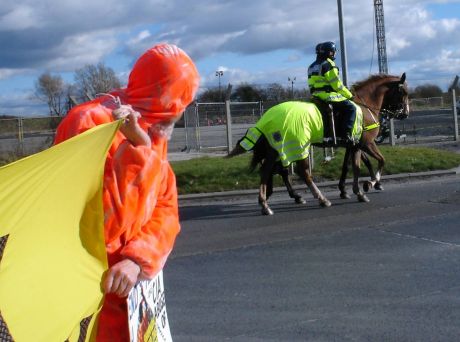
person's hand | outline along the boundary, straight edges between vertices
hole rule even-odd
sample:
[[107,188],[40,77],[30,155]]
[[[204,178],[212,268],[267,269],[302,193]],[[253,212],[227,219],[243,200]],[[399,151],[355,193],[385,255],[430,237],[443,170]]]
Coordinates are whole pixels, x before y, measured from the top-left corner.
[[151,146],[151,140],[147,133],[139,126],[138,120],[141,116],[139,112],[135,111],[130,105],[123,105],[113,111],[112,114],[115,119],[124,119],[123,123],[120,128],[120,130],[131,143],[135,146],[143,145],[144,146]]
[[135,285],[138,280],[139,275],[141,271],[140,266],[133,261],[129,259],[124,259],[110,267],[105,276],[102,286],[105,293],[114,293],[120,297],[127,297],[130,291]]

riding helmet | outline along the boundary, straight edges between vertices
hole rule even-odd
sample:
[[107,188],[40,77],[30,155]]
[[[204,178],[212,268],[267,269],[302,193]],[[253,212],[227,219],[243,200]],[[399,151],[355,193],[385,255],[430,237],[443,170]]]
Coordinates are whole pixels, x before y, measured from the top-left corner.
[[334,59],[335,57],[336,50],[336,46],[334,42],[329,41],[327,42],[321,43],[317,45],[317,53],[328,58]]

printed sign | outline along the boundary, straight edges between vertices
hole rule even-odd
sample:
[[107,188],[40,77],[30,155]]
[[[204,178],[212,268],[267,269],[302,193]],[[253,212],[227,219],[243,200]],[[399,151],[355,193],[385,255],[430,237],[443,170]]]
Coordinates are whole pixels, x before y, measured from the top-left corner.
[[130,342],[172,342],[168,319],[167,317],[163,279],[163,274],[161,270],[158,275],[153,279],[149,281],[141,281],[132,289],[128,297],[128,314],[130,334]]

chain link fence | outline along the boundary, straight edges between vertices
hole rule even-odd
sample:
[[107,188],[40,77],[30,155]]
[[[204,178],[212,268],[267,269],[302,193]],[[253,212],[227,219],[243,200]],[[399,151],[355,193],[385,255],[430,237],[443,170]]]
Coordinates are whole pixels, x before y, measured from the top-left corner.
[[[410,104],[410,114],[408,118],[404,120],[394,120],[395,134],[395,142],[401,144],[437,142],[454,140],[457,132],[458,137],[458,127],[454,118],[454,108],[455,104],[443,97],[434,97],[423,99],[411,99]],[[456,114],[458,118],[458,110]]]
[[46,117],[36,117],[26,118],[22,117],[12,118],[0,118],[0,159],[8,161],[18,159],[18,157],[22,157],[39,152],[51,146],[53,142],[56,128],[61,121],[63,117],[51,116]]
[[[218,102],[214,103],[196,103],[188,107],[181,120],[177,123],[171,140],[169,144],[169,150],[173,152],[182,151],[199,151],[222,150],[228,149],[228,134],[231,134],[231,141],[236,141],[242,136],[251,125],[255,124],[264,112],[264,106],[262,102],[229,102],[228,113],[227,112],[227,107],[225,102]],[[231,132],[228,131],[227,118],[229,114],[231,117]]]
[[[229,102],[227,107],[225,101],[216,103],[194,103],[187,108],[182,117],[176,124],[169,146],[171,152],[207,151],[220,150],[225,151],[229,149],[229,141],[234,146],[250,126],[254,125],[264,112],[278,102]],[[394,120],[395,134],[395,140],[396,144],[415,143],[454,140],[456,129],[453,117],[453,102],[440,97],[438,98],[412,99],[410,104],[411,110],[409,117],[402,121]],[[0,161],[9,161],[41,151],[52,145],[56,128],[63,117],[38,117],[32,118],[18,117],[16,118],[0,118]],[[231,117],[231,125],[227,124],[227,117]],[[387,144],[388,138],[382,141]]]

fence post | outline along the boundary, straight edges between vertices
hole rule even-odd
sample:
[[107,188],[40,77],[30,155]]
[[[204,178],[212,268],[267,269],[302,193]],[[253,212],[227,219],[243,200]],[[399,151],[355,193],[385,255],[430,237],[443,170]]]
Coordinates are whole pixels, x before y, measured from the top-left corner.
[[458,74],[454,80],[450,88],[452,95],[453,116],[454,122],[454,140],[457,141],[459,140],[458,119],[457,117],[456,98],[456,90],[455,90],[458,84],[459,78]]
[[391,146],[395,146],[395,142],[394,127],[394,119],[392,118],[389,120],[390,124],[390,132],[389,141]]
[[197,144],[197,150],[200,151],[201,151],[201,137],[200,133],[199,114],[199,108],[198,103],[195,108],[195,136]]
[[24,154],[24,136],[23,121],[22,117],[18,117],[18,147],[21,158]]
[[[184,127],[185,141],[185,145],[183,149],[185,151],[189,152],[190,150],[190,148],[188,136],[188,118],[189,112],[188,108],[187,108],[184,113]],[[196,102],[195,104],[195,109],[196,107]]]
[[230,104],[230,98],[232,87],[232,86],[229,82],[227,89],[225,99],[226,122],[227,138],[227,152],[230,153],[233,147],[232,138],[232,122]]
[[230,100],[226,98],[225,103],[226,116],[227,144],[227,152],[230,153],[232,149],[233,145],[232,140],[232,122],[230,104]]

